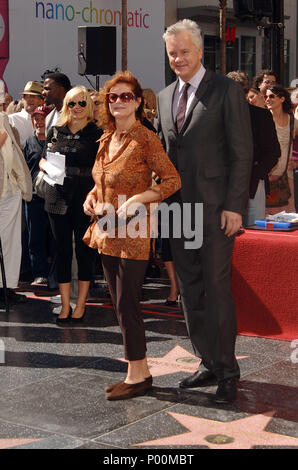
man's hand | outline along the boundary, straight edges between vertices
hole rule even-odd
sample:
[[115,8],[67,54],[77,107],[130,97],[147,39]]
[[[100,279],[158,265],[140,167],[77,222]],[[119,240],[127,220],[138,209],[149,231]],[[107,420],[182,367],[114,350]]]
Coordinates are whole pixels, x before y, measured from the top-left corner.
[[230,211],[224,210],[223,209],[221,216],[221,229],[225,229],[225,235],[229,237],[230,237],[237,233],[241,227],[242,223],[242,215],[238,213]]

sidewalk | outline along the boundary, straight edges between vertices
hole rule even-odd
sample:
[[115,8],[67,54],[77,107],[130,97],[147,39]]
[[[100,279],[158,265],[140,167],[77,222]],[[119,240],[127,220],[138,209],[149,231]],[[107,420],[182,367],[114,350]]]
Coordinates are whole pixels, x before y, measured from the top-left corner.
[[197,449],[209,449],[298,448],[297,409],[297,369],[298,353],[290,342],[238,335],[236,349],[241,371],[237,403],[226,406],[213,405],[209,400],[210,394],[215,392],[216,386],[200,389],[182,390],[178,388],[178,381],[195,371],[199,363],[193,353],[187,335],[183,314],[179,308],[170,308],[162,305],[168,291],[162,280],[155,279],[150,283],[144,285],[143,308],[147,339],[149,364],[154,378],[152,391],[144,396],[125,401],[107,402],[104,387],[123,378],[126,370],[120,331],[109,299],[89,299],[85,321],[80,325],[61,327],[56,325],[48,293],[38,289],[31,293],[26,291],[30,301],[13,308],[8,315],[0,310],[0,449],[103,449],[102,459],[113,459],[120,449],[130,450],[132,457],[135,449],[171,449],[171,454],[188,449],[187,454],[194,454]]

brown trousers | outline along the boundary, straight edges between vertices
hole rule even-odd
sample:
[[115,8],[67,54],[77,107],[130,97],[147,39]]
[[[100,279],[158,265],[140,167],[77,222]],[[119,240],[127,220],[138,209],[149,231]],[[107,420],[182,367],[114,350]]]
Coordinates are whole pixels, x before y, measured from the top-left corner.
[[102,264],[104,273],[110,292],[112,300],[122,334],[125,354],[125,359],[131,361],[144,359],[146,355],[146,346],[144,322],[140,306],[142,284],[145,276],[148,260],[138,260],[115,257],[102,254]]

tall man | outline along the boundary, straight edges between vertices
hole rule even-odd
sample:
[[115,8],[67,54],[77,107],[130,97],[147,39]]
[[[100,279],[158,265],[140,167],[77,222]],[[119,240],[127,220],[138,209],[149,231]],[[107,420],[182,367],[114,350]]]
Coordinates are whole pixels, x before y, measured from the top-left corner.
[[63,100],[66,94],[71,88],[71,84],[69,78],[65,74],[58,72],[47,74],[44,82],[43,97],[46,105],[54,105],[53,109],[46,119],[46,135],[50,128],[55,125],[61,111],[63,103]]
[[202,386],[215,382],[219,384],[213,400],[218,403],[226,403],[235,399],[240,370],[235,357],[236,324],[235,307],[230,288],[230,272],[234,235],[240,228],[247,204],[250,173],[252,165],[252,139],[248,106],[243,91],[234,81],[206,70],[201,63],[202,57],[202,40],[200,28],[192,20],[183,20],[169,27],[164,35],[170,66],[178,77],[177,81],[161,91],[158,97],[159,131],[166,150],[181,175],[182,188],[172,199],[181,204],[186,203],[203,203],[203,243],[200,249],[185,248],[185,237],[170,239],[171,247],[179,284],[188,332],[196,354],[203,359],[197,373],[179,382],[181,388]]

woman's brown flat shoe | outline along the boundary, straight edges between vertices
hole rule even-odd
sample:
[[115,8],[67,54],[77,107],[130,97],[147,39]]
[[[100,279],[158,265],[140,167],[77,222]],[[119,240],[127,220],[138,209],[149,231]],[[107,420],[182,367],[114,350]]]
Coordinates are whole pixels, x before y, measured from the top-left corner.
[[148,391],[148,390],[152,388],[152,376],[150,376],[143,381],[139,383],[132,384],[128,384],[124,382],[119,383],[114,385],[112,389],[106,396],[107,400],[120,400],[129,399],[136,396],[141,395]]

